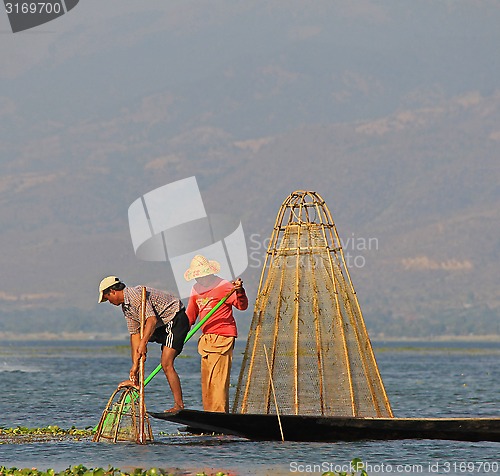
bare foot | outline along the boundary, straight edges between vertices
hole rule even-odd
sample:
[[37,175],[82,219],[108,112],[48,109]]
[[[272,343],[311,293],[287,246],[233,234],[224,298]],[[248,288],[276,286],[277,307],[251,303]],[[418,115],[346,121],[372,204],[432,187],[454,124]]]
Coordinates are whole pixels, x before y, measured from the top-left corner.
[[184,409],[184,406],[177,405],[173,405],[175,406],[171,408],[164,411],[166,413],[174,413],[176,412]]

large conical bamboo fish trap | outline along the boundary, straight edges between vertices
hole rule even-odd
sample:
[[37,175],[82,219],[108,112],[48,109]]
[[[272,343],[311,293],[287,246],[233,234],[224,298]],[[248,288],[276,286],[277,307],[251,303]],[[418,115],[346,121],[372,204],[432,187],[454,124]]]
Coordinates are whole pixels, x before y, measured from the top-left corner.
[[283,203],[278,214],[267,252],[261,276],[253,317],[239,379],[233,411],[240,413],[273,413],[307,415],[372,417],[393,417],[392,412],[378,368],[353,285],[346,264],[340,240],[331,215],[323,199],[315,192],[295,191]]

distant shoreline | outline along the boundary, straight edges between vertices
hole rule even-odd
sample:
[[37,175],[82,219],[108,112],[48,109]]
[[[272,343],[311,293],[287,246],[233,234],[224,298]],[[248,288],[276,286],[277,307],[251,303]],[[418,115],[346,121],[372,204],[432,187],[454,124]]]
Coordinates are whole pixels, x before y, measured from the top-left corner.
[[[128,342],[130,336],[126,333],[120,334],[114,334],[102,333],[102,334],[78,332],[74,333],[62,333],[58,334],[49,332],[28,334],[25,333],[19,334],[7,332],[0,332],[0,341],[107,341]],[[483,342],[500,342],[500,335],[456,336],[444,336],[432,336],[410,337],[406,336],[398,337],[383,337],[379,336],[370,338],[371,342],[375,344],[379,344],[385,342]],[[237,340],[244,341],[245,337],[241,336]]]
[[119,334],[114,334],[102,333],[102,334],[78,332],[74,333],[68,333],[64,332],[59,334],[47,332],[28,334],[24,333],[20,334],[8,332],[0,332],[0,341],[118,341],[129,341],[129,335],[125,333]]
[[496,335],[458,336],[442,335],[444,336],[438,336],[404,337],[380,337],[370,338],[372,343],[393,342],[423,342],[421,341],[430,342],[500,342],[500,335]]

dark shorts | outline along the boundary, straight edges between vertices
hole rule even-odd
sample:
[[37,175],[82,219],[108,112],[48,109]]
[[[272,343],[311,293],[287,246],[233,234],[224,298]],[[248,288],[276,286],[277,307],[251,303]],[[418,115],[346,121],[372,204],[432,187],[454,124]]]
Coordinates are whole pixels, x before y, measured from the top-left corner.
[[167,347],[175,349],[180,354],[183,349],[185,339],[190,329],[189,321],[184,308],[177,312],[177,313],[173,319],[165,325],[160,327],[156,328],[149,340],[149,342],[155,342],[161,344],[163,350],[163,347]]

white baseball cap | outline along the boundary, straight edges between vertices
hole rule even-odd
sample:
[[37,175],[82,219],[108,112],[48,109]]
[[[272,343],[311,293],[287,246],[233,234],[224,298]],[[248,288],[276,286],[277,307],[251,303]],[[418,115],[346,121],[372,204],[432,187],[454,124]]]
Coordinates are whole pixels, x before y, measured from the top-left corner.
[[101,281],[99,285],[99,296],[98,303],[103,303],[101,302],[107,301],[106,300],[103,295],[104,291],[105,291],[112,286],[121,282],[119,278],[115,276],[109,276],[101,280]]

